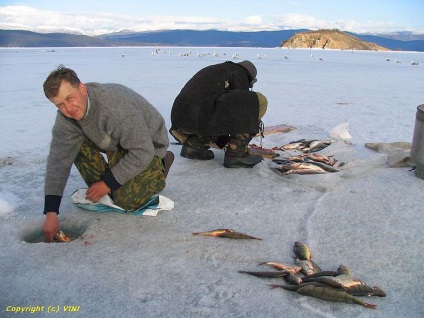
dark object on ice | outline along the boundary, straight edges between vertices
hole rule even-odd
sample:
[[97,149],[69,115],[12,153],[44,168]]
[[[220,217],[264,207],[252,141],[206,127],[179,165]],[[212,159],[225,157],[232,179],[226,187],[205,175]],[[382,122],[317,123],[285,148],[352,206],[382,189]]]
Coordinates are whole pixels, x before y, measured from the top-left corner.
[[416,118],[413,137],[411,149],[411,159],[415,164],[416,167],[415,172],[416,176],[424,180],[424,104],[417,106]]

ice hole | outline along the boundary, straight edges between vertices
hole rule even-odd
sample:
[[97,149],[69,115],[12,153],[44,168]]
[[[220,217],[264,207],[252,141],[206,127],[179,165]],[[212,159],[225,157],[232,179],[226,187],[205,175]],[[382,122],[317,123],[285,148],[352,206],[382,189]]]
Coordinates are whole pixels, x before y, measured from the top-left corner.
[[[84,234],[88,227],[88,222],[80,221],[76,219],[69,219],[60,220],[60,230],[72,241],[79,238]],[[43,243],[44,241],[43,225],[44,219],[40,222],[34,222],[34,221],[23,226],[21,233],[21,240],[27,243]]]

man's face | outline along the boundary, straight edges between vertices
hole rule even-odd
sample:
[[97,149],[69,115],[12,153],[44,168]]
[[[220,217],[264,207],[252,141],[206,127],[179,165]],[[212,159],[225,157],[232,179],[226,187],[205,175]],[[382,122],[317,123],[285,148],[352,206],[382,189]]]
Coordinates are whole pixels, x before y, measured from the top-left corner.
[[84,117],[87,110],[88,100],[87,90],[85,85],[81,83],[76,87],[72,87],[70,83],[66,81],[62,81],[57,96],[50,98],[50,101],[57,106],[60,112],[65,116],[76,120],[80,120]]

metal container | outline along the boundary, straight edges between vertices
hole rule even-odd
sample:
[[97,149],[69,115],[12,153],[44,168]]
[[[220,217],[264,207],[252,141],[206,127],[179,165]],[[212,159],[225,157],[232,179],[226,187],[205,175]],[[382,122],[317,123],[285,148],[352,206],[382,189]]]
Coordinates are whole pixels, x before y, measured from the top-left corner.
[[416,168],[415,173],[417,177],[424,179],[424,104],[417,106],[416,118],[413,137],[411,149],[411,161],[415,164]]

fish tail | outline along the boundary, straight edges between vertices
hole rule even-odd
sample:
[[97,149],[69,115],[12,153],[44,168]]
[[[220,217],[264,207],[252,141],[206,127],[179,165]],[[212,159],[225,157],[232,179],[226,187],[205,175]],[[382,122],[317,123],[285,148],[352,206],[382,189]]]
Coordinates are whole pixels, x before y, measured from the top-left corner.
[[278,288],[282,286],[278,284],[268,284],[269,288],[272,289]]
[[376,309],[377,305],[376,304],[372,304],[364,302],[363,306],[370,309]]

